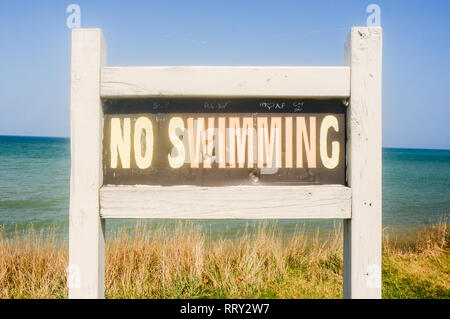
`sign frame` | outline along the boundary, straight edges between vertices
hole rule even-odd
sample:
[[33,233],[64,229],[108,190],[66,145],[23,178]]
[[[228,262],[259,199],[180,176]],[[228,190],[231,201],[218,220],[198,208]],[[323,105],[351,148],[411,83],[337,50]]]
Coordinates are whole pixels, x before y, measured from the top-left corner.
[[[241,218],[252,219],[337,218],[344,219],[344,298],[381,298],[381,219],[382,215],[381,170],[381,99],[382,27],[352,27],[345,45],[345,66],[331,67],[106,67],[106,45],[101,29],[72,29],[71,82],[71,165],[68,281],[70,298],[104,298],[105,252],[105,218],[170,218],[199,219],[206,218],[237,219]],[[346,118],[347,127],[346,156],[347,185],[269,186],[238,186],[210,187],[188,186],[103,186],[103,116],[102,99],[141,97],[185,97],[340,98],[348,102]],[[171,202],[176,197],[177,203]]]

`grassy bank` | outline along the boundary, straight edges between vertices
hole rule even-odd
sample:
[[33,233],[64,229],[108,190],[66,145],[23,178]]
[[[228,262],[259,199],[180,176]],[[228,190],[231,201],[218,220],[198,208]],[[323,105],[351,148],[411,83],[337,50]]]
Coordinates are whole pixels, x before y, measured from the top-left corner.
[[[180,227],[168,236],[164,229],[148,231],[145,227],[139,227],[131,234],[120,231],[108,240],[106,252],[106,298],[342,298],[342,233],[339,228],[325,240],[305,235],[303,231],[299,231],[292,237],[284,238],[273,228],[261,226],[255,234],[245,233],[236,240],[210,240],[195,227]],[[383,298],[450,298],[450,260],[449,233],[447,223],[420,229],[406,242],[387,236],[383,237]],[[66,271],[68,258],[67,246],[58,244],[54,235],[29,231],[26,235],[13,238],[0,237],[0,298],[67,298]]]

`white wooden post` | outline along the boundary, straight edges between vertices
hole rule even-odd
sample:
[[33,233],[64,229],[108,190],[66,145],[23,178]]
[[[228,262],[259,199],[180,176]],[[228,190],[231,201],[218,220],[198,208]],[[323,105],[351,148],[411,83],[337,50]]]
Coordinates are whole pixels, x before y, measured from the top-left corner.
[[378,27],[353,27],[346,42],[346,64],[351,67],[350,90],[350,103],[347,115],[347,171],[348,183],[352,190],[352,218],[344,220],[344,298],[381,298],[381,261],[382,203],[382,172],[381,97],[382,69],[382,29]]
[[104,223],[99,214],[99,189],[102,184],[102,147],[103,123],[102,106],[100,96],[100,82],[101,68],[106,64],[106,45],[100,29],[72,29],[71,89],[71,175],[70,198],[69,251],[69,266],[68,270],[69,298],[104,298]]

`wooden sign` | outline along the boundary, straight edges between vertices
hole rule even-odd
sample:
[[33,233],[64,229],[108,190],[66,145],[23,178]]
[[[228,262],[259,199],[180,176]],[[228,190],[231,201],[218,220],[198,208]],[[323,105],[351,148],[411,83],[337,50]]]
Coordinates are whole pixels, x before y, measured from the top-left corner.
[[248,99],[154,98],[150,99],[120,99],[104,101],[103,164],[104,184],[129,185],[143,184],[150,185],[187,185],[210,186],[239,185],[272,185],[345,184],[345,107],[342,100],[280,99]]
[[381,62],[382,32],[380,27],[353,27],[345,45],[345,65],[321,67],[197,67],[111,67],[106,65],[106,44],[100,29],[72,29],[71,88],[71,169],[68,282],[70,298],[103,298],[105,267],[105,220],[116,218],[219,219],[342,219],[344,227],[344,252],[343,289],[345,298],[381,298],[381,216],[382,206],[381,177]]

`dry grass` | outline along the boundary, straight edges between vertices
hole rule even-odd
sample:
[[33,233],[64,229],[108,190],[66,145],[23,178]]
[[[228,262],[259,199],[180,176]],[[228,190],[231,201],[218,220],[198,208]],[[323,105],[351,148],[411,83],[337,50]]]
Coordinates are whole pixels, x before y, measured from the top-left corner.
[[66,268],[68,257],[68,249],[57,244],[54,233],[50,232],[46,235],[42,232],[37,233],[31,228],[24,237],[18,234],[13,238],[5,239],[0,235],[0,298],[63,298],[67,296],[65,268]]
[[[184,227],[180,225],[170,236],[164,228],[150,231],[143,226],[139,226],[130,234],[124,231],[118,231],[113,238],[108,240],[106,251],[106,298],[342,298],[342,231],[338,228],[325,241],[317,236],[306,236],[304,231],[299,229],[293,237],[283,238],[275,227],[260,226],[255,234],[246,232],[237,239],[208,239],[196,226]],[[450,272],[449,233],[446,221],[441,224],[423,229],[415,234],[415,239],[405,242],[384,236],[383,267],[383,296],[387,298],[450,298]],[[67,298],[66,276],[67,256],[67,245],[57,243],[53,233],[37,233],[31,230],[27,234],[12,238],[0,237],[0,298]]]

